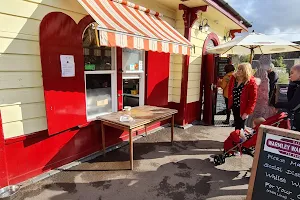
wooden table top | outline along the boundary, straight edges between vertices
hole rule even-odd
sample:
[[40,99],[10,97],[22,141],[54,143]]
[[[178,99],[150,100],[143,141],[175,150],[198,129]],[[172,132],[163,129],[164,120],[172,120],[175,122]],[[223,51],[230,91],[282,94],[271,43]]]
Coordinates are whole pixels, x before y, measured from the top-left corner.
[[[145,125],[150,123],[167,117],[175,114],[179,112],[178,111],[173,109],[158,107],[152,106],[141,106],[137,107],[133,107],[130,111],[120,111],[97,117],[97,120],[114,124],[118,126],[121,126],[125,128],[132,129]],[[133,121],[129,122],[121,122],[119,118],[123,115],[130,115],[133,119]]]

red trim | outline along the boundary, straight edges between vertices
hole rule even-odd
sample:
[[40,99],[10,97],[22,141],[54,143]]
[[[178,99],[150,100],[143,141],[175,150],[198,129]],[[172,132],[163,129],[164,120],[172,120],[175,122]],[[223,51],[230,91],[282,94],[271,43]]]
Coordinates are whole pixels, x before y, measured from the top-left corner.
[[[26,140],[35,139],[33,138],[47,139],[47,138],[55,136],[56,135],[50,135],[48,134],[48,130],[43,130],[45,131],[41,131],[33,133],[32,134],[19,136],[6,139],[5,140],[5,145],[9,145],[14,143],[21,142]],[[93,122],[91,122],[72,128],[72,130],[76,130],[84,128],[92,125],[96,123],[95,121]]]
[[118,47],[117,47],[117,78],[117,91],[118,109],[119,111],[123,109],[123,86],[122,71],[123,73],[122,66],[122,48]]
[[238,25],[246,31],[248,31],[248,28],[233,16],[223,8],[216,3],[212,0],[204,0],[205,2],[216,9],[227,17]]
[[[182,72],[181,88],[180,107],[179,112],[178,114],[181,122],[180,125],[185,125],[188,123],[187,100],[188,79],[188,75],[189,61],[190,56],[186,55],[183,57]],[[182,4],[179,5],[179,10],[183,10],[184,11],[183,18],[185,26],[184,35],[185,38],[189,41],[191,41],[191,30],[193,25],[197,19],[198,18],[197,13],[199,11],[207,12],[207,6],[203,6],[192,8],[190,8]],[[180,114],[182,114],[182,118],[181,116]]]
[[190,103],[187,104],[187,123],[191,123],[197,120],[200,120],[200,114],[199,116],[200,110],[200,102],[198,101]]
[[[5,146],[4,143],[4,139],[2,136],[3,143],[0,143],[0,149],[5,149],[7,160],[3,158],[3,151],[0,151],[1,160],[0,165],[0,171],[1,175],[0,180],[0,187],[11,184],[15,184],[21,182],[45,172],[56,168],[93,153],[102,149],[101,140],[100,127],[98,122],[94,122],[83,128],[65,131],[59,134],[49,136],[47,131],[42,131],[26,136],[22,136],[5,140]],[[107,135],[106,133],[106,146],[110,146],[115,145],[123,141],[128,139],[128,132],[117,130],[106,126]],[[148,131],[159,127],[159,126],[165,122],[157,123],[147,128]],[[144,128],[134,134],[139,135],[144,133]],[[2,165],[7,163],[7,167]]]
[[8,185],[8,181],[7,166],[6,154],[5,147],[4,132],[3,134],[2,122],[1,111],[0,113],[0,188],[4,187]]
[[47,130],[43,130],[45,131],[41,131],[34,133],[33,133],[29,135],[24,135],[10,138],[6,139],[5,140],[5,145],[9,145],[14,143],[21,142],[27,140],[33,139],[37,137],[46,139],[46,138],[50,137]]
[[[218,36],[214,33],[210,33],[205,40],[204,45],[203,43],[202,56],[201,72],[200,89],[200,97],[199,101],[200,105],[200,110],[199,114],[201,119],[202,107],[202,102],[203,92],[203,88],[204,86],[204,90],[210,90],[210,83],[206,83],[205,79],[207,75],[206,71],[208,70],[207,66],[206,65],[207,45],[210,40],[211,40],[214,42],[215,46],[218,46],[220,43]],[[211,114],[212,116],[212,113]]]
[[203,45],[202,56],[208,55],[207,54],[207,45],[210,40],[214,40],[213,41],[216,47],[217,46],[220,44],[219,38],[215,33],[211,33],[208,35],[207,36]]
[[80,31],[78,32],[83,34],[85,29],[86,29],[88,25],[96,21],[89,15],[88,15],[86,16],[80,20],[77,26],[79,30]]
[[148,68],[149,70],[148,66],[149,68],[148,61],[148,51],[145,51],[145,93],[144,98],[145,96],[144,100],[144,104],[147,105],[148,99],[147,101],[148,87]]
[[230,35],[232,39],[235,38],[235,33],[241,33],[242,31],[242,29],[233,29],[235,30],[230,30]]
[[168,105],[169,108],[174,109],[179,111],[177,112],[179,113],[175,114],[175,123],[179,125],[183,125],[183,118],[184,114],[181,112],[184,111],[180,108],[182,108],[182,104],[173,102],[169,102]]
[[[192,28],[192,27],[194,23],[198,17],[197,13],[200,11],[205,12],[207,11],[207,7],[209,6],[202,6],[191,8],[188,7],[183,4],[179,4],[179,10],[183,10],[184,11],[183,18],[185,26],[185,28]],[[186,36],[184,37],[190,41],[190,37],[187,38]]]

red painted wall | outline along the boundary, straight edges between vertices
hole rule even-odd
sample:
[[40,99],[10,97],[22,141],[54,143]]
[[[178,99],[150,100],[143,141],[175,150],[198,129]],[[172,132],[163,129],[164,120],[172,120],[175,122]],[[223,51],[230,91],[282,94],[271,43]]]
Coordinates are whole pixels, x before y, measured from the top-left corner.
[[[73,19],[64,13],[54,12],[45,16],[40,25],[40,45],[43,81],[47,120],[49,134],[55,134],[73,127],[86,123],[85,91],[84,76],[84,61],[82,45],[82,33],[79,25],[77,25]],[[61,55],[71,55],[74,57],[75,65],[75,77],[62,77],[60,58]]]
[[170,55],[171,54],[148,51],[146,57],[147,61],[146,72],[147,75],[146,80],[146,105],[160,106],[164,107],[168,106],[168,93],[169,71],[170,59]]
[[3,132],[2,123],[1,112],[0,115],[0,188],[5,186],[8,185],[7,168],[6,156],[5,145],[4,135]]
[[117,47],[117,92],[118,98],[117,96],[118,102],[118,110],[122,110],[123,108],[123,87],[122,70],[122,48]]
[[[66,164],[102,149],[101,135],[99,122],[85,123],[83,127],[78,128],[79,123],[74,127],[56,134],[51,135],[48,130],[35,133],[28,135],[4,140],[4,139],[1,125],[0,128],[0,187],[10,184],[15,184]],[[150,102],[153,105],[163,105],[167,104],[168,92],[168,82],[164,81],[168,77],[169,65],[167,55],[157,54],[151,54],[152,59],[163,59],[159,66],[161,70],[164,69],[164,73],[160,74],[159,79],[150,77],[148,85],[149,87],[149,96],[146,96],[146,102]],[[67,26],[71,23],[69,28],[74,29],[79,33],[83,33],[84,28],[94,20],[89,16],[82,19],[75,29],[71,19],[63,13],[51,13],[50,19],[60,20],[59,24],[48,23],[49,27],[45,27],[46,31],[54,27]],[[128,133],[105,126],[106,136],[106,146],[111,146],[128,139]],[[157,63],[151,60],[147,67],[150,69],[149,73],[156,75]],[[117,48],[117,64],[118,70],[122,65],[121,60],[121,49]],[[118,94],[122,88],[120,82],[123,80],[118,71]],[[158,127],[162,124],[158,123],[147,128],[148,131]],[[71,35],[60,33],[60,40],[64,40],[64,37],[69,37]],[[59,88],[55,88],[57,98],[60,98],[61,92],[58,92]],[[85,102],[77,105],[82,109],[85,108]],[[136,133],[134,135],[144,133],[144,128]],[[41,56],[47,58],[47,53],[44,52]],[[56,122],[60,124],[69,119],[67,117],[61,122]],[[57,68],[58,62],[54,62],[53,66]],[[58,51],[64,54],[64,48]],[[52,67],[46,62],[47,67]],[[53,87],[48,81],[49,87]],[[158,99],[152,99],[154,95]],[[120,109],[122,104],[118,104]],[[2,124],[0,116],[0,125]],[[78,63],[81,58],[77,59]],[[55,54],[55,58],[59,54]],[[161,101],[157,101],[160,97]],[[61,18],[65,20],[60,21]],[[67,28],[68,32],[71,30]],[[66,39],[66,41],[71,41]],[[82,52],[82,47],[80,47]]]
[[[5,147],[7,162],[7,170],[5,170],[6,167],[1,165],[4,163],[1,159],[0,171],[4,176],[0,178],[0,187],[8,184],[15,184],[33,177],[50,170],[61,166],[88,155],[93,153],[102,149],[100,126],[98,122],[94,122],[85,127],[70,130],[51,136],[48,135],[47,131],[43,131],[30,135],[26,137],[12,138],[5,141],[5,145],[0,146]],[[108,127],[105,128],[106,134],[106,146],[111,146],[128,139],[128,132],[121,131]],[[148,131],[157,127],[161,124],[156,124],[147,128]],[[145,131],[144,130],[143,129],[134,135],[141,134]],[[5,183],[5,173],[2,172],[7,172],[8,176]]]

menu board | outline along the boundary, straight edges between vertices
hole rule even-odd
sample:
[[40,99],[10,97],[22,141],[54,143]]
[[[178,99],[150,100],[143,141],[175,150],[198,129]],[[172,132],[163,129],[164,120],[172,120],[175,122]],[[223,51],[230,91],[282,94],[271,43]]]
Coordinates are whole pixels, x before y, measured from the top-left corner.
[[262,126],[260,129],[256,147],[256,151],[254,159],[248,192],[247,200],[259,200],[263,199],[282,200],[282,199],[289,200],[296,200],[300,199],[300,133],[298,132],[267,126]]
[[290,85],[286,84],[278,84],[276,85],[275,96],[275,103],[282,102],[286,102],[288,101],[287,96],[288,86]]
[[225,66],[229,63],[229,58],[225,57],[218,57],[217,60],[216,65],[217,63],[218,77],[224,77],[226,74],[225,70]]

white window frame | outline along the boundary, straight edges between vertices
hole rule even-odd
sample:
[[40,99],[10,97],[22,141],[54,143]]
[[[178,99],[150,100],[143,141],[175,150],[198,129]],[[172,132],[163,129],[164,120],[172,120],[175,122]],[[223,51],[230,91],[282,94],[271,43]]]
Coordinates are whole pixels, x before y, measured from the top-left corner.
[[[145,51],[143,50],[139,50],[142,51],[143,70],[141,72],[140,70],[136,71],[129,71],[127,70],[122,73],[122,79],[139,79],[139,106],[141,106],[145,105],[145,86],[146,88],[145,81]],[[124,65],[123,59],[122,61],[122,68],[123,70],[127,68]],[[122,94],[124,97],[123,84],[123,80],[122,83]],[[122,60],[123,58],[123,50],[122,52]]]
[[111,89],[112,107],[112,112],[117,112],[117,65],[116,67],[117,62],[116,49],[115,47],[111,47],[111,55],[112,61],[111,59],[112,66],[111,64],[112,68],[111,70],[102,70],[90,71],[86,71],[84,72],[85,90],[86,109],[86,118],[88,122],[96,120],[97,117],[111,113],[111,112],[100,113],[96,115],[92,116],[88,116],[87,109],[87,101],[86,82],[86,75],[91,74],[100,74],[98,75],[105,74],[111,74]]

